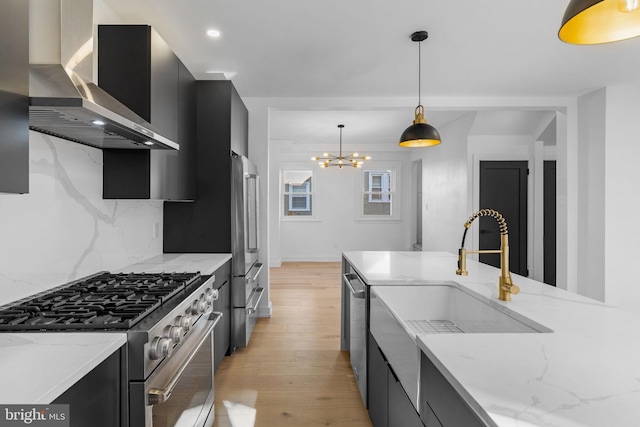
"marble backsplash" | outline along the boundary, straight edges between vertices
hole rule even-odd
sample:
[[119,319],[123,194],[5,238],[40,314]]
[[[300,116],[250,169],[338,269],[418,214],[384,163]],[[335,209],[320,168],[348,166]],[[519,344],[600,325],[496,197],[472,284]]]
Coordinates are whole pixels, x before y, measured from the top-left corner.
[[30,194],[18,195],[0,193],[0,305],[10,302],[103,270],[115,270],[162,253],[162,200],[102,200],[102,151],[97,149],[46,135],[30,131]]

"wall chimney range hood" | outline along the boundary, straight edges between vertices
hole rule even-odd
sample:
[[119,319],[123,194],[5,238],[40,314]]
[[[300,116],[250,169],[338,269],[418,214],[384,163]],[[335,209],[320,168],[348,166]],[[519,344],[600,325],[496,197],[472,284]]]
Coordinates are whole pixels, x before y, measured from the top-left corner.
[[31,64],[29,71],[29,126],[32,130],[102,149],[140,149],[147,150],[154,149],[179,150],[179,144],[163,136],[149,123],[95,84],[87,81],[72,71],[68,73],[60,64]]

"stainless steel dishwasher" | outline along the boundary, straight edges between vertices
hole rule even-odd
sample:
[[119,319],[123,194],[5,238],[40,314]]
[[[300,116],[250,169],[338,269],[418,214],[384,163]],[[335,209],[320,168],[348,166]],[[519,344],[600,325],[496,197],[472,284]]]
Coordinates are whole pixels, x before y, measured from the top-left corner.
[[362,280],[353,272],[347,272],[343,274],[343,281],[349,290],[349,343],[350,361],[358,386],[362,398],[367,408],[367,321],[366,286]]

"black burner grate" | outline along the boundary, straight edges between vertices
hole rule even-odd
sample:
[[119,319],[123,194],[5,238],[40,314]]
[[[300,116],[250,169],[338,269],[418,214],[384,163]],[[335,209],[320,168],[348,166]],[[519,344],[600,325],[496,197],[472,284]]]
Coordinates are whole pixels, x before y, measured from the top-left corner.
[[129,329],[149,314],[155,309],[187,289],[201,277],[200,273],[115,273],[103,272],[50,290],[0,308],[0,330],[23,331],[31,330],[102,329]]

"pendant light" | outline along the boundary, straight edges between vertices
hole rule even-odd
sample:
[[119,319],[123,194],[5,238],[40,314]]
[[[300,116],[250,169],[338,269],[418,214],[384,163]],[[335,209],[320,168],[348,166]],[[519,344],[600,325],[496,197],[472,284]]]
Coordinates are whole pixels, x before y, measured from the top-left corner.
[[345,127],[342,123],[337,126],[340,130],[340,147],[338,156],[333,155],[325,152],[322,156],[312,157],[311,160],[315,161],[319,161],[319,165],[324,168],[331,167],[337,167],[342,168],[346,166],[359,168],[363,166],[363,161],[371,159],[369,156],[360,156],[357,152],[349,155],[343,156],[342,151],[342,129]]
[[418,100],[418,105],[415,110],[415,118],[413,124],[406,129],[400,137],[399,146],[406,147],[424,147],[437,145],[441,143],[441,138],[438,131],[432,126],[427,123],[424,114],[424,108],[421,104],[420,100],[421,84],[421,52],[420,48],[421,42],[428,38],[428,31],[416,31],[411,36],[411,40],[418,43],[419,51],[419,59]]
[[640,0],[571,0],[565,12],[558,35],[561,40],[567,43],[588,45],[619,41],[640,36]]

